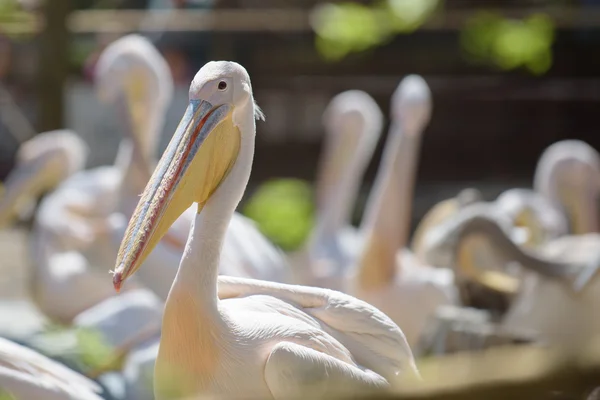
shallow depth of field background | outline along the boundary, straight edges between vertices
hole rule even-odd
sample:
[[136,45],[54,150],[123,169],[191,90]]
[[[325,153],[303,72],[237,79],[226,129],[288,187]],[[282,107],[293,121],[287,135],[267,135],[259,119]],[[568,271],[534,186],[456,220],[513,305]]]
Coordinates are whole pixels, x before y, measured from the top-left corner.
[[[257,147],[251,179],[244,201],[238,210],[256,220],[265,234],[286,251],[298,249],[314,223],[312,187],[323,136],[322,113],[332,96],[347,89],[361,89],[375,98],[389,120],[389,99],[401,79],[412,72],[424,76],[433,94],[433,120],[423,135],[412,217],[413,227],[436,202],[454,196],[462,187],[477,186],[488,200],[511,187],[530,187],[537,158],[548,145],[561,139],[578,138],[600,149],[600,0],[396,0],[328,2],[315,0],[23,0],[0,0],[0,181],[9,173],[18,144],[37,132],[66,127],[78,132],[92,148],[87,167],[113,163],[120,137],[110,113],[99,105],[93,90],[93,66],[100,51],[115,38],[136,31],[152,39],[168,61],[177,86],[161,140],[160,155],[186,107],[188,86],[195,72],[207,61],[224,59],[242,63],[251,75],[255,98],[266,115],[266,122],[257,123]],[[29,262],[25,225],[0,233],[0,299],[13,300],[24,297],[26,271],[19,267]],[[384,133],[365,177],[354,218],[358,221],[378,167],[385,138]],[[0,311],[0,325],[13,323],[10,303],[4,302]],[[15,106],[27,120],[14,115]]]

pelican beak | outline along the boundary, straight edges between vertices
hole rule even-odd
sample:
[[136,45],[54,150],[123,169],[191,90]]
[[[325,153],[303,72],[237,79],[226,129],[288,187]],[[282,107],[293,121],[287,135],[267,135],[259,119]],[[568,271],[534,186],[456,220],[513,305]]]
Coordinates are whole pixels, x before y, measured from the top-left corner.
[[203,207],[228,174],[238,156],[242,135],[232,119],[233,106],[228,104],[216,106],[202,100],[191,100],[189,105],[177,129],[147,185],[128,225],[117,256],[113,279],[114,288],[119,291],[122,284],[128,277],[135,273],[178,217],[196,201],[199,214]]
[[145,102],[149,101],[147,87],[147,85],[142,74],[131,74],[131,77],[126,81],[123,92],[119,95],[120,107],[119,111],[122,115],[125,124],[124,135],[133,143],[132,156],[135,162],[134,164],[140,171],[147,180],[152,170],[151,161],[146,157],[145,152],[147,150],[144,145],[148,140],[147,135],[149,135],[148,117],[147,115],[148,111]]

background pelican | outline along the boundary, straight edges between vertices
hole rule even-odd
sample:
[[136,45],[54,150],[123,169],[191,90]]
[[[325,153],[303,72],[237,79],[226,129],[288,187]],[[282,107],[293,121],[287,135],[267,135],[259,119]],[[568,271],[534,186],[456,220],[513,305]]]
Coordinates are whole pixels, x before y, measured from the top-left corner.
[[100,98],[117,105],[124,127],[123,131],[128,134],[121,143],[115,165],[102,167],[79,172],[63,183],[43,201],[37,214],[34,228],[35,276],[35,297],[40,307],[47,315],[67,322],[82,311],[114,294],[106,278],[106,272],[116,252],[111,233],[118,231],[126,222],[128,207],[133,207],[150,174],[150,160],[153,155],[164,117],[164,110],[170,101],[173,81],[160,78],[170,75],[166,63],[149,41],[138,35],[129,35],[114,42],[105,49],[97,64],[97,86]]
[[8,176],[0,193],[0,228],[10,225],[24,212],[33,211],[37,201],[43,194],[52,190],[61,182],[84,167],[89,149],[83,140],[74,132],[67,130],[56,130],[39,134],[20,145],[16,155],[15,166]]
[[598,199],[600,194],[600,156],[596,150],[583,141],[577,140],[564,140],[555,143],[548,147],[539,159],[534,178],[534,190],[548,198],[554,206],[562,210],[568,219],[570,232],[577,235],[599,231]]
[[255,117],[262,117],[255,106],[248,74],[239,64],[228,62],[210,62],[199,71],[190,86],[190,105],[144,192],[129,225],[118,255],[113,280],[116,289],[142,265],[148,254],[176,219],[194,202],[198,203],[198,213],[193,221],[185,251],[166,303],[159,351],[156,363],[155,394],[158,399],[201,394],[282,398],[295,395],[299,389],[310,396],[326,396],[333,393],[358,393],[395,384],[403,373],[416,372],[410,350],[400,329],[381,312],[365,303],[339,292],[238,278],[217,277],[221,248],[230,218],[242,196],[250,175],[255,139]]
[[18,399],[77,400],[101,400],[101,388],[94,382],[58,363],[32,350],[0,337],[0,393],[6,392]]
[[413,193],[421,135],[431,117],[431,96],[428,86],[421,76],[411,75],[402,80],[392,99],[392,122],[384,153],[375,183],[368,201],[361,229],[365,242],[362,252],[355,262],[355,267],[348,277],[348,292],[385,311],[405,333],[409,345],[413,346],[419,339],[428,319],[432,317],[440,305],[457,304],[458,296],[454,283],[454,277],[451,270],[429,267],[419,262],[406,247],[409,235]]
[[550,200],[541,194],[529,189],[511,189],[502,193],[494,202],[500,213],[507,215],[512,220],[514,227],[524,229],[525,236],[522,245],[533,247],[539,246],[547,242],[567,234],[569,229],[566,217]]
[[325,111],[323,117],[326,132],[325,147],[322,153],[316,186],[317,212],[316,225],[303,250],[293,256],[297,283],[325,287],[338,290],[342,289],[344,276],[350,263],[358,254],[361,242],[357,231],[351,224],[351,216],[363,176],[377,144],[383,125],[383,116],[376,102],[366,92],[355,90],[341,93],[334,97]]

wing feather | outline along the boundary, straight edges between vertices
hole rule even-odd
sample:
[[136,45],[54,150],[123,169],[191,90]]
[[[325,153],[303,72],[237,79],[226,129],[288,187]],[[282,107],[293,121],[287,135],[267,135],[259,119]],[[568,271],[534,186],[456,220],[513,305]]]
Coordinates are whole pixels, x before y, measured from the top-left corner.
[[219,298],[224,299],[242,297],[259,294],[272,296],[293,304],[323,323],[326,331],[348,348],[358,364],[379,374],[392,383],[408,375],[418,375],[411,350],[402,331],[388,316],[370,304],[343,293],[327,289],[284,284],[225,276],[219,276]]

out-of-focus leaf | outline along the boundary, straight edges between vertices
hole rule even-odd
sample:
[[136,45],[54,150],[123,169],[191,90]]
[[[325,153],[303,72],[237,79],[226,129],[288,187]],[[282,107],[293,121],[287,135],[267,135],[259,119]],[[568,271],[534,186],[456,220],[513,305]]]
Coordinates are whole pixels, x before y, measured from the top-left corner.
[[0,17],[5,17],[9,16],[13,13],[18,11],[19,7],[18,1],[14,0],[0,0]]
[[438,8],[440,1],[438,0],[388,0],[387,2],[392,13],[392,22],[395,33],[408,33],[413,31],[420,27],[432,14]]
[[502,23],[502,18],[497,14],[489,12],[482,12],[467,22],[465,29],[461,33],[460,40],[462,48],[471,56],[477,59],[485,58],[490,56],[492,44],[499,28]]
[[261,232],[284,250],[289,251],[296,249],[303,244],[312,228],[314,215],[314,208],[312,200],[312,190],[309,183],[298,179],[278,179],[269,181],[260,186],[244,206],[243,213],[256,222]]
[[338,60],[351,53],[361,52],[383,44],[388,41],[397,33],[409,33],[420,27],[439,6],[441,0],[381,0],[370,6],[350,2],[344,3],[329,3],[321,4],[314,9],[311,19],[312,26],[316,34],[316,48],[325,59]]
[[[378,0],[370,6],[354,3],[329,3],[321,4],[314,9],[311,22],[316,35],[315,45],[318,51],[325,59],[337,61],[352,53],[361,52],[382,45],[398,34],[405,34],[413,32],[429,19],[443,5],[442,0]],[[485,11],[475,14],[467,23],[461,34],[460,41],[466,56],[476,62],[490,64],[505,70],[524,68],[535,74],[542,74],[550,68],[552,63],[551,47],[554,39],[554,26],[552,20],[545,14],[535,14],[524,20],[507,19],[496,13]]]
[[55,324],[48,324],[44,330],[31,339],[28,344],[36,350],[49,357],[64,363],[70,367],[81,372],[86,373],[101,370],[119,370],[121,361],[115,357],[115,349],[106,343],[99,331],[88,328],[73,328]]
[[7,392],[0,388],[0,400],[16,400],[16,398]]
[[79,328],[76,333],[79,350],[82,362],[89,368],[92,370],[103,368],[110,364],[114,356],[114,350],[108,345],[106,343],[99,332],[89,329]]
[[338,3],[321,5],[314,10],[311,19],[312,26],[317,35],[316,45],[318,50],[325,58],[338,59],[351,52],[360,52],[375,46],[385,40],[389,35],[389,24],[376,9],[361,4],[351,3]]
[[21,6],[17,0],[0,0],[0,34],[6,35],[16,39],[29,37],[33,32],[36,21],[34,15],[22,9]]
[[545,15],[539,14],[533,15],[524,20],[505,19],[494,13],[485,12],[478,14],[470,20],[461,35],[461,44],[466,54],[473,60],[485,63],[490,63],[502,69],[509,70],[523,67],[535,74],[542,74],[550,68],[552,59],[551,48],[554,37],[554,28],[551,20]]

